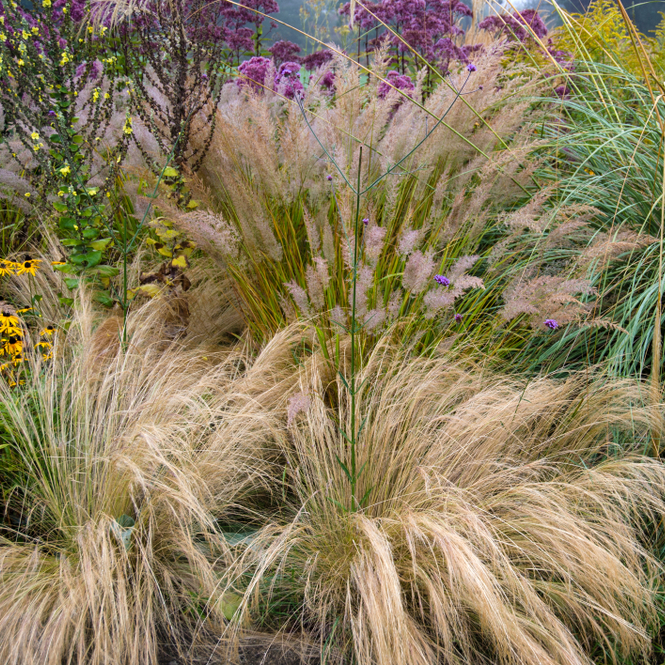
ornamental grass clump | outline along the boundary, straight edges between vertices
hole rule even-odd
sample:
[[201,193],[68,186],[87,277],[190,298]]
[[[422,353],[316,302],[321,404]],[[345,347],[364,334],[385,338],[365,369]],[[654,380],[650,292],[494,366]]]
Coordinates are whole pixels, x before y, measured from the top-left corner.
[[[464,66],[426,98],[422,96],[423,71],[417,80],[413,101],[404,100],[395,111],[399,91],[379,96],[380,79],[371,77],[367,85],[360,85],[360,68],[338,56],[322,67],[335,67],[335,97],[310,84],[292,103],[275,93],[271,82],[256,91],[250,85],[230,86],[223,94],[213,141],[192,191],[205,205],[193,212],[177,211],[165,201],[159,204],[169,217],[217,259],[223,272],[232,278],[240,309],[255,340],[261,342],[293,319],[323,315],[324,323],[349,320],[356,201],[347,183],[358,181],[357,148],[362,145],[366,154],[359,182],[363,191],[360,218],[364,220],[358,236],[359,316],[374,336],[397,320],[426,316],[434,320],[430,346],[454,317],[453,303],[483,285],[475,271],[480,242],[496,209],[522,198],[536,165],[523,161],[526,145],[533,145],[533,131],[541,110],[512,101],[519,87],[541,85],[535,73],[520,68],[507,77],[499,48],[478,55],[475,72]],[[433,279],[438,270],[458,280],[445,295]],[[383,78],[388,63],[384,51],[375,55],[374,71]],[[340,168],[332,170],[325,160],[324,147]],[[431,138],[412,151],[431,132]]]
[[216,518],[223,519],[234,504],[250,505],[262,467],[260,442],[269,432],[269,419],[240,411],[234,423],[224,423],[219,398],[236,376],[239,359],[209,348],[203,360],[200,347],[192,353],[164,335],[164,307],[156,300],[133,312],[128,321],[127,347],[120,343],[121,318],[111,317],[94,331],[88,306],[79,311],[66,336],[59,334],[49,366],[35,365],[17,390],[0,379],[0,433],[2,444],[4,514],[0,526],[0,659],[7,664],[117,663],[155,665],[163,645],[174,654],[194,634],[201,621],[222,627],[233,613],[233,597],[225,596],[219,581],[230,552],[216,531]]
[[[325,663],[427,664],[440,663],[591,664],[597,646],[615,654],[646,654],[650,646],[647,632],[655,620],[654,601],[660,567],[644,546],[664,506],[665,472],[659,461],[641,456],[660,423],[656,410],[644,405],[648,390],[638,383],[611,381],[599,374],[574,375],[563,383],[544,378],[525,383],[439,358],[406,361],[400,352],[380,343],[358,373],[356,402],[353,406],[346,383],[318,353],[306,363],[293,399],[289,401],[287,433],[279,439],[286,462],[283,494],[293,519],[268,525],[253,539],[245,557],[255,568],[242,611],[256,618],[273,596],[290,599],[291,618],[270,625],[283,630],[300,629],[319,641]],[[339,459],[348,459],[348,433],[354,406],[364,419],[356,450],[359,474],[355,494],[369,496],[362,510],[350,510],[353,490]]]

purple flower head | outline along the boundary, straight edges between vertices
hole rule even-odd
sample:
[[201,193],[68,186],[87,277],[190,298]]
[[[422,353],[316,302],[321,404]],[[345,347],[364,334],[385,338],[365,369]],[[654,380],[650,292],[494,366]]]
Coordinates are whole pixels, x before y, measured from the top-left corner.
[[289,99],[293,99],[297,95],[304,90],[298,75],[300,68],[300,64],[295,62],[285,62],[280,66],[275,79],[275,89]]
[[446,277],[442,275],[437,275],[434,277],[434,281],[438,284],[446,287],[450,285],[450,280]]
[[454,316],[454,318],[455,322],[460,323],[462,319],[462,315],[458,313],[457,312]]
[[77,66],[75,74],[76,78],[82,77],[89,68],[89,80],[94,81],[99,78],[103,70],[103,65],[98,59],[89,64],[84,62]]
[[328,70],[321,79],[321,86],[327,90],[333,92],[334,88],[335,75],[332,71]]
[[553,319],[546,319],[544,323],[546,327],[550,328],[549,329],[553,330],[558,329],[559,325],[557,321]]
[[363,218],[362,221],[365,226],[367,226],[369,223],[369,218]]
[[475,65],[471,63],[470,62],[467,66],[467,70],[471,73],[477,71],[477,69]]
[[300,60],[297,55],[301,50],[300,46],[292,42],[283,40],[279,40],[272,45],[268,50],[271,54],[277,65],[287,61],[293,61],[297,62]]
[[51,110],[49,110],[48,113],[49,116],[55,117],[56,115],[55,111]]
[[302,59],[302,63],[307,71],[311,71],[318,68],[332,59],[333,55],[330,50],[318,50],[306,56]]
[[569,98],[569,91],[566,85],[565,84],[559,86],[554,89],[554,91],[561,99],[565,100]]
[[259,56],[255,56],[241,63],[238,68],[238,71],[241,75],[236,82],[239,87],[249,86],[258,92],[262,91],[268,69],[271,61],[267,58]]
[[500,15],[490,16],[482,20],[478,25],[479,28],[496,33],[496,37],[504,33],[509,40],[517,40],[523,42],[532,34],[538,38],[542,38],[547,35],[548,31],[542,19],[537,11],[533,9],[528,9],[521,12],[516,12],[512,15]]
[[410,94],[415,88],[415,86],[412,80],[409,76],[400,74],[396,70],[391,70],[386,76],[386,82],[381,82],[378,88],[378,96],[382,99],[386,97],[389,92],[395,88],[398,90],[403,90]]
[[332,181],[333,180],[333,176],[329,174],[326,177],[326,178],[328,181]]

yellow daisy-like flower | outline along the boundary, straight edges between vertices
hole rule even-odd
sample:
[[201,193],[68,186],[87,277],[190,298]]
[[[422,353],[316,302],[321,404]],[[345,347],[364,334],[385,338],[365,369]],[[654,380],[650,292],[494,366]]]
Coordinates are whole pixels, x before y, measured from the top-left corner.
[[23,341],[20,335],[11,335],[5,343],[4,348],[5,352],[9,355],[11,355],[16,361],[16,357],[21,355],[23,350]]
[[16,267],[17,267],[15,263],[6,259],[0,259],[0,276],[12,275],[16,271]]
[[28,274],[35,275],[41,261],[40,259],[34,259],[28,258],[19,264],[18,263],[17,275]]
[[52,346],[50,342],[42,341],[35,345],[35,350],[41,353],[43,360],[49,360],[52,356]]
[[40,331],[40,336],[50,337],[54,334],[55,330],[55,326],[48,324],[45,328]]
[[19,322],[19,318],[11,311],[3,308],[0,312],[0,332],[6,332],[13,333],[18,330]]
[[31,134],[31,138],[34,140],[38,140],[39,139],[39,135],[36,131]]
[[51,5],[51,0],[43,0],[43,6],[46,7],[50,7]]
[[22,314],[27,312],[32,311],[33,308],[31,307],[25,307],[27,308],[23,308],[16,310],[17,315],[18,314]]
[[69,165],[67,165],[59,169],[60,173],[63,175],[67,175],[71,173],[71,170]]

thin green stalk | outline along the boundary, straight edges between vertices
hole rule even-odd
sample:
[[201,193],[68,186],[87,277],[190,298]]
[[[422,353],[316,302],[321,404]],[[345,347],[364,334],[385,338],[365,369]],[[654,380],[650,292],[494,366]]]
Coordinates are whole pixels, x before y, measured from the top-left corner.
[[360,215],[361,182],[362,168],[362,146],[360,146],[358,164],[358,170],[356,194],[356,214],[354,232],[353,290],[351,328],[351,451],[351,510],[360,509],[356,495],[356,488],[358,477],[357,471],[356,454],[357,437],[356,432],[356,381],[355,362],[356,346],[355,342],[356,326],[356,305],[358,262],[358,248],[359,240],[358,235]]

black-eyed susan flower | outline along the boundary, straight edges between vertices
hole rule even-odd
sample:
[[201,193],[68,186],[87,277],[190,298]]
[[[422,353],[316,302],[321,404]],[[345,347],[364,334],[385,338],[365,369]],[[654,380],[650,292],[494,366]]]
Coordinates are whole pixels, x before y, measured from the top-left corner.
[[4,348],[5,352],[9,355],[13,356],[13,359],[16,360],[16,357],[21,355],[23,350],[23,341],[21,335],[11,335],[5,343]]
[[14,274],[18,266],[13,262],[6,259],[0,259],[0,276],[10,275]]
[[16,313],[19,314],[28,313],[26,312],[32,311],[33,308],[31,307],[28,307],[24,308],[16,310]]
[[49,324],[38,333],[42,336],[49,337],[50,337],[54,334],[55,330],[54,326]]
[[0,332],[5,332],[12,334],[18,330],[19,322],[18,318],[13,311],[12,311],[3,307],[0,311]]
[[44,341],[40,341],[39,343],[35,344],[35,350],[41,354],[43,360],[48,360],[52,358],[52,343]]
[[23,261],[17,265],[18,267],[16,273],[17,275],[28,274],[35,275],[41,261],[40,259],[33,259],[28,257]]

